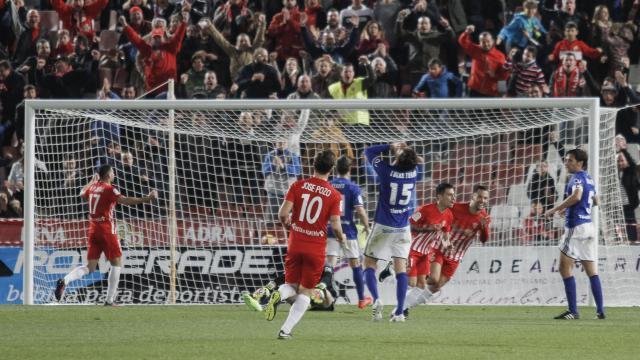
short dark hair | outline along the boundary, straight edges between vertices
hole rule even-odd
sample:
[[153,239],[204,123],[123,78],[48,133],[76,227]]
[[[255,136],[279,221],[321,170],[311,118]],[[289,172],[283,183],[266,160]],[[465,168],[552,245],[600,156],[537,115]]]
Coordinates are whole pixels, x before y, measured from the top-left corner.
[[581,162],[583,163],[582,168],[585,169],[587,168],[588,160],[588,154],[584,150],[576,148],[576,149],[569,150],[566,154],[567,155],[571,154],[577,162]]
[[566,23],[564,29],[566,30],[572,28],[578,29],[578,26],[576,22],[570,21]]
[[536,47],[532,45],[527,45],[524,50],[527,51],[528,51],[533,54],[534,58],[537,56],[538,52],[537,48]]
[[488,191],[488,188],[486,186],[482,185],[475,185],[473,188],[473,193],[477,193],[479,191]]
[[338,174],[342,176],[347,174],[350,170],[352,165],[352,159],[346,156],[342,156],[337,160],[336,165],[336,169],[338,173]]
[[443,195],[446,190],[455,188],[449,183],[440,183],[436,188],[436,195]]
[[108,164],[104,164],[102,165],[101,165],[98,171],[98,176],[99,174],[100,179],[104,179],[108,174],[112,168],[112,166]]
[[336,155],[330,150],[325,150],[315,155],[313,165],[314,169],[317,173],[322,174],[328,174],[332,170],[335,165],[336,159]]
[[433,66],[437,66],[435,65],[442,67],[443,65],[440,59],[436,58],[432,58],[428,63],[428,68],[431,68]]
[[342,65],[344,70],[346,68],[348,67],[352,67],[355,68],[354,64],[350,62],[346,62]]
[[418,162],[418,158],[417,154],[414,149],[407,147],[397,156],[397,161],[395,166],[398,170],[402,172],[411,171],[416,168]]
[[12,69],[11,63],[7,60],[3,60],[1,61],[0,62],[0,68],[5,69],[13,70]]
[[29,85],[25,85],[23,89],[23,91],[37,90],[35,86],[30,84]]

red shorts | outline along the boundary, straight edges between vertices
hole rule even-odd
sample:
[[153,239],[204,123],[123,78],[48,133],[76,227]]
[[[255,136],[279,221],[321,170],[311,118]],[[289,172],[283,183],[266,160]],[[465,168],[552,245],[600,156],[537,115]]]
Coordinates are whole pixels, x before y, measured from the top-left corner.
[[122,256],[122,253],[120,245],[115,229],[115,224],[108,222],[91,222],[89,227],[88,236],[88,247],[87,260],[95,260],[99,259],[102,252],[104,252],[105,256],[109,261]]
[[422,275],[427,276],[430,274],[430,254],[423,254],[419,252],[412,249],[409,255],[409,264],[408,277],[414,277]]
[[325,262],[325,254],[316,252],[291,251],[289,248],[285,261],[285,282],[291,284],[299,284],[308,289],[313,289],[320,282]]
[[449,259],[449,258],[445,257],[443,253],[439,250],[431,250],[430,254],[432,257],[432,261],[441,264],[441,275],[443,275],[450,279],[452,278],[459,264],[459,261]]

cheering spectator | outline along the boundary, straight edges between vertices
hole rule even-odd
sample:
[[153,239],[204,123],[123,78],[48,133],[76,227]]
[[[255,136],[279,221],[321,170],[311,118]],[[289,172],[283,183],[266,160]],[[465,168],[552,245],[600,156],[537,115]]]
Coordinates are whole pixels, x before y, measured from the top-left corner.
[[129,9],[129,17],[130,25],[140,36],[144,36],[151,32],[152,28],[151,22],[144,19],[143,11],[139,6],[134,6]]
[[15,119],[16,106],[23,101],[24,96],[23,92],[25,84],[24,76],[14,71],[9,61],[3,59],[0,63],[0,102],[2,106],[2,117],[0,125],[0,140],[8,129],[9,124]]
[[82,69],[94,74],[98,72],[98,68],[100,56],[100,52],[97,50],[92,50],[89,46],[88,40],[85,36],[80,34],[76,38],[74,51],[69,57],[72,63],[72,67],[77,70]]
[[509,75],[509,71],[505,69],[504,65],[506,61],[504,54],[494,47],[494,41],[492,36],[489,32],[484,32],[479,35],[479,45],[472,43],[471,34],[475,32],[475,26],[469,25],[459,38],[459,43],[462,48],[472,59],[472,64],[471,73],[468,81],[469,93],[469,97],[493,97],[498,96],[498,81],[507,79]]
[[342,71],[342,66],[334,62],[330,55],[324,55],[316,60],[314,64],[316,72],[311,79],[313,91],[318,94],[323,98],[330,98],[330,94],[327,92],[330,85],[340,80],[340,75]]
[[17,66],[23,63],[28,58],[36,55],[36,44],[38,40],[45,38],[48,34],[48,29],[41,28],[40,21],[40,15],[38,10],[32,9],[27,12],[27,20],[25,24],[25,29],[20,34],[17,40],[17,43],[13,58],[13,64]]
[[144,19],[148,20],[152,19],[154,15],[150,5],[152,4],[146,0],[128,0],[122,4],[122,8],[123,12],[131,12],[131,8],[132,9],[137,7],[140,11],[141,16],[142,15]]
[[63,56],[67,57],[74,52],[74,47],[70,37],[70,32],[65,29],[61,29],[58,33],[58,39],[55,47],[53,53],[53,57],[59,57]]
[[597,46],[603,46],[605,36],[609,33],[612,25],[612,22],[609,15],[609,11],[606,5],[599,5],[595,8],[591,25],[591,44]]
[[260,14],[257,21],[257,30],[252,44],[248,34],[239,34],[236,39],[236,45],[232,46],[228,40],[218,30],[212,23],[206,20],[201,20],[209,31],[214,40],[227,55],[230,59],[229,73],[232,79],[236,78],[241,68],[253,62],[253,54],[256,49],[262,47],[265,41],[266,19],[264,15]]
[[617,155],[618,175],[620,182],[621,197],[627,232],[629,240],[633,242],[638,242],[636,225],[637,221],[635,214],[636,209],[640,203],[638,192],[640,187],[637,169],[637,166],[628,152],[624,149],[619,151]]
[[[366,56],[359,57],[359,63],[365,67],[367,76],[355,78],[355,72],[353,64],[348,63],[344,65],[341,73],[341,77],[340,81],[329,86],[328,91],[333,99],[368,99],[366,90],[372,86],[375,80],[375,74],[372,69],[369,61]],[[364,110],[359,110],[355,111],[346,111],[342,113],[343,117],[343,123],[350,125],[369,125],[370,119],[368,111]]]
[[410,47],[408,63],[409,79],[402,82],[414,87],[428,68],[429,61],[432,59],[439,59],[441,48],[444,43],[456,39],[452,29],[447,22],[443,18],[443,24],[446,29],[443,33],[432,28],[430,17],[424,16],[417,19],[417,28],[412,31],[406,31],[406,19],[410,12],[409,10],[403,10],[398,15],[396,31],[401,41],[408,43]]
[[145,91],[155,90],[152,95],[165,89],[155,89],[170,79],[175,79],[177,75],[176,62],[176,55],[180,48],[180,44],[184,37],[188,15],[189,4],[185,2],[183,6],[183,21],[179,26],[175,34],[170,39],[164,40],[164,31],[161,29],[153,29],[151,33],[152,38],[150,44],[144,41],[135,31],[132,27],[128,25],[124,16],[120,16],[120,22],[124,27],[124,31],[127,36],[139,51],[144,63],[144,73]]
[[554,178],[549,174],[549,165],[546,160],[539,163],[536,168],[527,187],[527,193],[530,200],[540,203],[545,211],[551,209],[554,205],[557,197]]
[[388,52],[389,48],[389,45],[385,38],[385,35],[381,29],[380,24],[375,21],[369,21],[365,26],[361,34],[359,43],[356,46],[354,50],[356,55],[368,55],[377,50],[379,45],[383,45]]
[[158,17],[163,18],[167,21],[169,20],[170,16],[174,13],[175,9],[175,5],[168,0],[155,0],[152,5],[153,17]]
[[358,18],[356,17],[351,18],[351,22],[354,27],[351,30],[348,41],[342,45],[340,45],[333,32],[325,31],[320,36],[320,44],[317,44],[309,30],[306,26],[306,15],[302,15],[300,24],[302,31],[303,38],[306,51],[314,58],[320,57],[326,54],[331,56],[334,62],[341,64],[344,63],[345,59],[352,51],[357,42],[358,36],[357,26],[358,22]]
[[413,91],[414,95],[418,95],[425,92],[425,96],[429,98],[439,98],[462,97],[462,81],[452,73],[448,72],[440,60],[434,58],[429,63],[429,72],[423,76]]
[[[288,58],[285,63],[285,65],[282,72],[280,72],[280,78],[281,86],[282,90],[278,94],[279,98],[286,98],[290,94],[296,90],[297,86],[297,82],[298,78],[302,72],[296,58]],[[276,67],[278,63],[274,63],[274,67]]]
[[578,67],[575,54],[573,53],[566,53],[562,61],[562,65],[557,68],[552,74],[549,86],[553,97],[571,97],[584,96],[586,85],[586,81],[583,74],[586,72],[586,65],[582,63]]
[[522,49],[531,44],[539,47],[541,38],[547,31],[542,25],[540,21],[536,16],[537,13],[538,1],[534,0],[525,0],[523,4],[524,11],[515,15],[511,22],[501,30],[496,39],[496,45],[500,45],[504,40],[506,42],[507,53],[513,46]]
[[[562,35],[568,23],[574,23],[578,31],[576,35],[583,40],[586,40],[586,36],[588,33],[588,19],[586,15],[578,11],[576,7],[576,0],[563,0],[560,10],[549,9],[544,6],[541,7],[541,12],[543,21],[549,21],[549,34],[551,43],[556,43],[562,39]],[[581,38],[585,35],[585,39]]]
[[396,48],[398,39],[395,27],[396,19],[400,10],[402,9],[402,4],[397,0],[380,0],[375,3],[373,10],[375,20],[378,21],[385,36],[390,48]]
[[509,96],[528,97],[529,90],[532,86],[537,85],[541,86],[545,93],[549,93],[549,90],[546,84],[544,74],[542,70],[536,63],[537,49],[535,46],[528,45],[524,50],[522,54],[522,61],[513,65],[514,50],[511,52],[504,67],[512,72],[508,82],[508,88],[507,92]]
[[20,218],[23,216],[20,210],[20,204],[19,200],[9,200],[9,195],[5,190],[0,193],[0,218]]
[[226,96],[226,89],[222,86],[218,84],[217,79],[216,73],[210,70],[205,73],[204,82],[204,88],[202,91],[194,93],[191,98],[204,99],[224,99]]
[[557,43],[552,53],[548,57],[550,62],[562,60],[563,55],[570,52],[574,54],[576,60],[581,60],[585,57],[592,59],[599,59],[603,51],[601,48],[592,48],[582,41],[577,39],[578,31],[578,26],[572,22],[568,22],[565,27],[565,38],[561,41]]
[[283,0],[284,9],[273,17],[268,29],[268,35],[275,40],[275,50],[278,55],[278,61],[283,62],[290,57],[298,58],[299,51],[303,49],[303,43],[300,26],[301,15],[304,14],[305,22],[307,15],[299,11],[296,0]]
[[412,9],[405,9],[406,16],[405,14],[406,19],[404,22],[404,29],[409,30],[415,29],[420,26],[418,25],[420,18],[425,17],[429,18],[431,24],[439,24],[443,20],[445,20],[440,13],[439,9],[435,1],[420,0],[416,0]]
[[396,64],[390,56],[382,56],[387,55],[385,45],[380,44],[378,50],[369,56],[375,77],[375,80],[371,86],[367,89],[368,93],[368,98],[393,98],[397,97],[397,93],[396,89],[398,68]]
[[251,19],[253,18],[253,12],[247,7],[248,0],[228,0],[225,4],[217,8],[214,15],[213,22],[218,29],[229,39],[236,39],[239,34],[244,33],[249,33],[252,25]]
[[322,33],[330,32],[334,35],[334,39],[341,44],[348,32],[345,27],[343,27],[340,21],[340,17],[339,12],[334,8],[332,8],[327,11],[327,23],[326,27],[322,29]]
[[308,75],[304,74],[298,77],[296,90],[288,95],[286,99],[320,99],[320,96],[312,90],[312,86],[311,79]]
[[262,48],[257,48],[254,53],[254,59],[253,63],[247,65],[242,68],[235,82],[231,88],[231,93],[240,93],[242,98],[257,99],[265,99],[271,97],[275,97],[281,88],[278,72],[273,66],[267,64],[268,53],[266,49]]
[[624,71],[629,68],[630,64],[629,51],[631,49],[638,27],[632,23],[621,24],[617,23],[611,27],[610,32],[604,35],[603,40],[606,51],[606,56],[602,59],[607,59],[608,65],[606,74],[613,77],[616,71]]
[[93,28],[93,21],[109,3],[109,0],[96,0],[89,3],[85,4],[85,0],[70,0],[70,4],[65,4],[63,0],[50,0],[54,10],[57,11],[65,29],[69,30],[72,36],[79,34],[83,34],[92,42],[95,35]]
[[[633,90],[628,83],[625,75],[618,70],[615,74],[615,80],[608,78],[605,79],[601,88],[601,106],[608,107],[615,107],[619,108],[624,107],[630,104],[640,104],[640,95]],[[640,118],[636,109],[632,108],[626,108],[618,111],[616,115],[615,128],[617,134],[622,134],[629,143],[640,143]]]
[[357,16],[359,20],[358,26],[361,27],[373,19],[373,10],[368,7],[364,5],[362,0],[351,0],[351,4],[340,12],[340,21],[343,26],[348,22],[351,17]]
[[197,92],[201,92],[204,88],[204,81],[206,70],[204,66],[205,64],[205,57],[204,52],[196,52],[192,58],[192,65],[190,69],[185,73],[181,75],[180,82],[183,87],[183,98],[192,98],[193,94]]

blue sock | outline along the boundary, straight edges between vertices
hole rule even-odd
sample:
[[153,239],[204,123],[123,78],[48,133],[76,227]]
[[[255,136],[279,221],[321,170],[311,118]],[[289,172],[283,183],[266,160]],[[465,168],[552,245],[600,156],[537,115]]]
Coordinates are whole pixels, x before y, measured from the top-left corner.
[[578,313],[577,309],[577,305],[576,284],[575,279],[572,275],[571,277],[563,279],[568,305],[568,310],[576,315]]
[[408,287],[408,277],[406,272],[396,274],[397,286],[396,290],[397,302],[396,312],[395,315],[399,315],[403,313],[405,299]]
[[371,268],[366,268],[364,271],[364,278],[367,286],[370,292],[374,302],[378,299],[377,279],[376,278],[375,269]]
[[364,281],[363,277],[362,268],[361,266],[357,266],[352,268],[353,278],[355,285],[358,297],[358,300],[363,300],[364,298]]
[[591,288],[594,298],[596,305],[598,315],[599,314],[604,314],[603,300],[603,296],[601,284],[598,274],[590,277]]

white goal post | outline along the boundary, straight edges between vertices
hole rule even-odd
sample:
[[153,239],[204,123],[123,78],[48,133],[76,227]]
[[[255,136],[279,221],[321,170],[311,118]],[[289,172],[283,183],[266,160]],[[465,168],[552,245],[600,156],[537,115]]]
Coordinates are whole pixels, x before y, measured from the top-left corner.
[[[354,157],[353,179],[361,185],[370,215],[375,208],[376,180],[361,155],[366,145],[407,141],[424,159],[424,175],[413,197],[418,205],[434,201],[433,187],[444,180],[455,184],[459,201],[468,201],[472,184],[483,184],[491,188],[492,241],[469,251],[468,271],[460,271],[458,284],[452,282],[449,297],[465,298],[470,276],[494,276],[498,270],[493,254],[520,261],[532,269],[546,267],[545,271],[557,271],[546,255],[561,234],[562,218],[540,226],[545,230],[534,234],[526,221],[536,221],[527,192],[533,169],[542,161],[548,162],[558,195],[550,201],[561,201],[565,175],[561,154],[572,147],[583,146],[589,155],[589,171],[596,180],[602,203],[593,213],[600,236],[601,252],[625,253],[627,242],[615,159],[614,136],[615,110],[601,109],[597,98],[513,99],[424,99],[318,100],[118,100],[114,101],[28,100],[25,104],[25,176],[23,250],[24,304],[49,304],[55,281],[86,259],[87,210],[74,191],[101,163],[115,164],[117,187],[128,196],[143,196],[149,188],[159,189],[161,200],[151,205],[119,208],[116,217],[124,252],[120,299],[124,303],[238,303],[240,291],[252,291],[282,271],[287,234],[273,220],[272,207],[282,196],[281,189],[293,179],[309,175],[309,158],[321,147]],[[108,263],[102,260],[98,272],[67,290],[67,303],[96,303],[104,293]],[[626,297],[640,292],[640,287],[632,284],[638,273],[612,273],[604,277],[605,289],[622,288],[614,302],[623,305],[640,301]],[[511,271],[503,280],[494,280],[495,289],[504,288],[503,282],[518,282],[524,294],[531,276]],[[336,271],[340,301],[353,302],[353,286]],[[548,300],[560,296],[560,289],[538,290],[542,297],[532,303],[559,303]],[[520,294],[504,293],[485,303],[512,303]],[[367,126],[348,123],[354,119],[371,121]],[[285,164],[281,166],[267,160],[280,156]],[[538,258],[526,260],[534,252]],[[443,298],[441,303],[457,303]],[[615,282],[625,277],[620,286]]]

